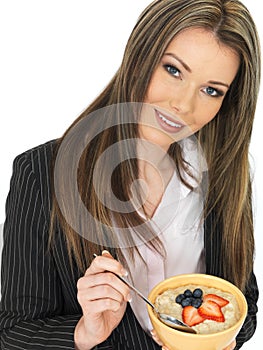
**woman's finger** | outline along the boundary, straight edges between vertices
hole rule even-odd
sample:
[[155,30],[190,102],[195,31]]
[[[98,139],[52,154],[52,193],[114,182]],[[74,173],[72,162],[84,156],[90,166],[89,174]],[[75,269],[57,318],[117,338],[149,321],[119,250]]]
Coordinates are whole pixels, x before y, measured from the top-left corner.
[[108,252],[104,251],[102,256],[97,256],[97,257],[93,259],[92,263],[86,271],[85,276],[91,275],[92,274],[96,274],[101,272],[108,271],[113,272],[122,276],[127,276],[127,272],[121,264],[121,263],[114,259]]
[[[110,272],[105,272],[103,273],[99,273],[95,275],[84,276],[78,280],[77,287],[79,292],[84,291],[89,295],[91,299],[94,298],[96,299],[102,297],[105,291],[105,295],[109,292],[109,288],[113,289],[119,294],[127,301],[131,301],[131,296],[129,287],[125,284],[113,274]],[[99,290],[94,288],[99,286],[101,288],[100,292],[96,297],[95,293]]]
[[162,350],[171,350],[169,349],[165,346],[163,344],[157,335],[155,330],[153,329],[150,331],[153,339],[158,345],[162,346]]
[[234,350],[236,346],[236,340],[235,340],[226,348],[222,350]]
[[163,344],[157,335],[155,331],[156,330],[151,330],[151,335],[153,339],[158,345],[163,346]]
[[119,302],[110,298],[102,298],[104,299],[100,299],[91,301],[85,301],[82,305],[83,314],[86,315],[96,314],[100,314],[106,311],[111,311],[116,312],[123,306],[123,302]]
[[103,299],[110,299],[120,303],[124,301],[125,301],[123,295],[113,288],[109,286],[96,286],[86,291],[84,290],[78,292],[80,299],[81,297],[82,302],[85,301],[87,302],[92,301]]

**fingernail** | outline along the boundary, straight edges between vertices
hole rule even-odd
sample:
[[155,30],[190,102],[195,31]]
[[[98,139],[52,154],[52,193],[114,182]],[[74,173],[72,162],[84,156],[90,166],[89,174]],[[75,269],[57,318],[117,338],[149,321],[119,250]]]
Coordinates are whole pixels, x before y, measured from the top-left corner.
[[122,268],[121,271],[122,276],[127,277],[128,275],[128,271],[126,269]]
[[103,254],[107,254],[111,255],[109,251],[105,250],[103,250],[102,252],[102,256]]
[[133,301],[132,300],[132,296],[129,294],[128,293],[127,300],[129,302]]

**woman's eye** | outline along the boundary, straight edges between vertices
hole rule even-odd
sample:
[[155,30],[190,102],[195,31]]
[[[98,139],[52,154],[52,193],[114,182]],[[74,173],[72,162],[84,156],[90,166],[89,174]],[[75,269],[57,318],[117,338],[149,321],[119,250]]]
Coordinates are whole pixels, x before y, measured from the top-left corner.
[[204,89],[205,93],[209,95],[209,96],[216,97],[223,96],[224,94],[223,92],[218,90],[211,87],[208,87]]
[[166,64],[165,66],[164,64],[164,67],[168,73],[172,75],[172,76],[179,77],[180,75],[180,71],[175,67],[171,65]]

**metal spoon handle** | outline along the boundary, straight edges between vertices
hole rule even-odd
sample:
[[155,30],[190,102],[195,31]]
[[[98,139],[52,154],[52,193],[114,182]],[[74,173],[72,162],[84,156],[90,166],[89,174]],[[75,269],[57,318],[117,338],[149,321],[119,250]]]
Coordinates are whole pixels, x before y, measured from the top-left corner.
[[[113,272],[110,273],[112,273],[124,283],[131,289],[136,293],[147,303],[155,310],[156,310],[155,306],[138,290],[131,284],[129,282],[119,275]],[[98,256],[94,253],[93,256],[96,257]]]

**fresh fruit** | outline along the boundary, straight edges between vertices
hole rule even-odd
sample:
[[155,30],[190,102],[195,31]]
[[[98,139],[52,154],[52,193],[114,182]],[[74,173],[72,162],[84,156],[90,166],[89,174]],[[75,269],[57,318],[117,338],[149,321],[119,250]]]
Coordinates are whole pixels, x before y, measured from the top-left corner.
[[202,299],[198,298],[193,298],[191,304],[193,307],[198,308],[202,305]]
[[182,316],[183,322],[187,324],[187,325],[191,327],[196,325],[204,321],[205,318],[200,315],[200,314],[196,308],[192,306],[187,306],[183,308]]
[[201,306],[202,302],[202,297],[203,293],[201,289],[200,288],[196,288],[193,292],[189,289],[187,289],[182,293],[178,295],[177,294],[176,300],[175,298],[176,303],[180,304],[183,308],[190,305],[196,307],[194,308],[198,308]]
[[175,299],[176,303],[181,304],[183,299],[185,299],[185,298],[184,294],[180,294],[176,297],[176,301]]
[[217,322],[224,322],[225,320],[224,316],[221,310],[221,308],[218,304],[211,300],[207,300],[205,301],[204,301],[197,311],[202,318],[216,321]]
[[202,298],[203,294],[203,292],[200,288],[196,288],[193,292],[193,297],[196,298]]
[[192,291],[190,289],[186,289],[184,292],[184,296],[187,297],[192,297],[193,295]]
[[213,320],[217,322],[225,322],[224,314],[222,312],[221,308],[227,305],[229,301],[215,294],[210,293],[210,294],[203,295],[203,291],[199,288],[197,288],[192,291],[189,289],[187,289],[176,297],[175,301],[182,306],[183,310],[182,315],[184,322],[190,326],[192,326],[202,322],[206,319]]
[[223,307],[229,303],[229,301],[217,295],[213,294],[206,294],[203,298],[204,301],[208,301],[208,300],[212,301],[216,303],[221,307]]
[[192,298],[190,297],[186,297],[186,298],[182,300],[181,305],[183,308],[187,306],[193,305],[192,304]]

